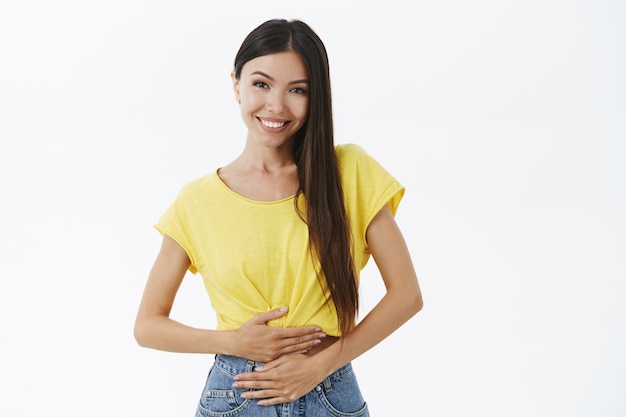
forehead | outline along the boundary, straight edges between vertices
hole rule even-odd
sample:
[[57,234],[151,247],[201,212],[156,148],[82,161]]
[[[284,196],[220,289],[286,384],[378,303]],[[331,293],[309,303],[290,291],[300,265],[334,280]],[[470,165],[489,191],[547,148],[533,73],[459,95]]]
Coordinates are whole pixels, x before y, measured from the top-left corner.
[[261,56],[253,59],[245,63],[242,69],[242,76],[252,76],[259,72],[276,79],[284,79],[288,81],[308,78],[308,73],[303,60],[298,54],[292,51],[285,51]]

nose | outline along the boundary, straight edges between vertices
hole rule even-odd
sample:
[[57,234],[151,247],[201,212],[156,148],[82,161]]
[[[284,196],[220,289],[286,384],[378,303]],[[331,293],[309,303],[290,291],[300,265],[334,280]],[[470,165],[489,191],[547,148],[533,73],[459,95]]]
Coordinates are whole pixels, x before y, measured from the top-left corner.
[[278,91],[274,90],[269,93],[267,98],[266,107],[271,113],[279,114],[283,113],[285,106],[285,99],[282,93]]

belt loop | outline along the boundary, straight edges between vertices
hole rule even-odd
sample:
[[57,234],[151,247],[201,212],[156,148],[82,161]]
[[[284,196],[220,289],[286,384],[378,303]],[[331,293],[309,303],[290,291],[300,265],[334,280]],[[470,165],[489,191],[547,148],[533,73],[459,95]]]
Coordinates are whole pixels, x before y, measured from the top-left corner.
[[246,368],[246,372],[252,372],[254,370],[255,362],[251,360],[247,360]]
[[330,377],[326,377],[323,382],[323,384],[325,392],[329,392],[332,391],[332,385],[330,379]]

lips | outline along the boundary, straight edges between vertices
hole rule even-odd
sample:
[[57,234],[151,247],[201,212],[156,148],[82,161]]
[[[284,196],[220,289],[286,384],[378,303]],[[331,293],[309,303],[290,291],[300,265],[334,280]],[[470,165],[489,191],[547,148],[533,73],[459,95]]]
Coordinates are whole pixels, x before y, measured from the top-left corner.
[[282,127],[288,122],[284,121],[280,122],[276,121],[273,121],[262,119],[259,118],[260,122],[264,125],[263,126],[273,129],[277,129]]

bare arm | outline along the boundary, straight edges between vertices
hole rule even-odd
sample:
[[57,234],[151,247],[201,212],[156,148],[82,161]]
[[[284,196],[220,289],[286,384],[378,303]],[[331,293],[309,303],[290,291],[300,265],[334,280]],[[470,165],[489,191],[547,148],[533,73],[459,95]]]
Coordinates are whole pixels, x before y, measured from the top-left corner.
[[386,287],[386,292],[379,302],[357,326],[354,330],[349,333],[342,339],[343,343],[337,343],[319,354],[324,357],[317,358],[325,363],[326,370],[329,374],[372,348],[391,334],[423,308],[423,301],[421,292],[410,254],[403,236],[392,215],[389,206],[385,206],[373,220],[368,228],[367,235],[368,244]]
[[[332,361],[328,361],[328,372],[332,372],[359,356],[379,343],[421,310],[423,306],[423,299],[416,274],[409,251],[403,236],[392,215],[389,206],[385,206],[373,220],[368,228],[367,235],[368,244],[386,287],[386,293],[379,302],[359,324],[354,330],[347,334],[342,343],[330,348],[338,355]],[[327,360],[331,357],[329,352],[322,352],[327,354]]]
[[190,263],[188,256],[176,241],[165,235],[161,247],[148,278],[135,322],[134,335],[137,341],[141,346],[165,351],[195,353],[220,353],[240,356],[259,361],[266,362],[276,358],[283,354],[303,351],[316,345],[323,336],[320,329],[312,326],[285,329],[267,326],[267,322],[282,316],[286,311],[275,310],[256,316],[236,330],[230,331],[221,331],[195,328],[185,325],[170,318],[170,313],[177,293]]
[[402,234],[397,225],[388,206],[385,206],[372,221],[366,234],[369,247],[380,272],[386,288],[386,292],[379,302],[359,324],[343,338],[326,349],[313,356],[299,355],[286,355],[268,364],[254,372],[237,376],[239,387],[260,389],[244,394],[249,398],[267,398],[259,404],[268,405],[291,401],[311,390],[328,375],[372,348],[392,333],[421,309],[423,305],[421,292],[409,252]]

